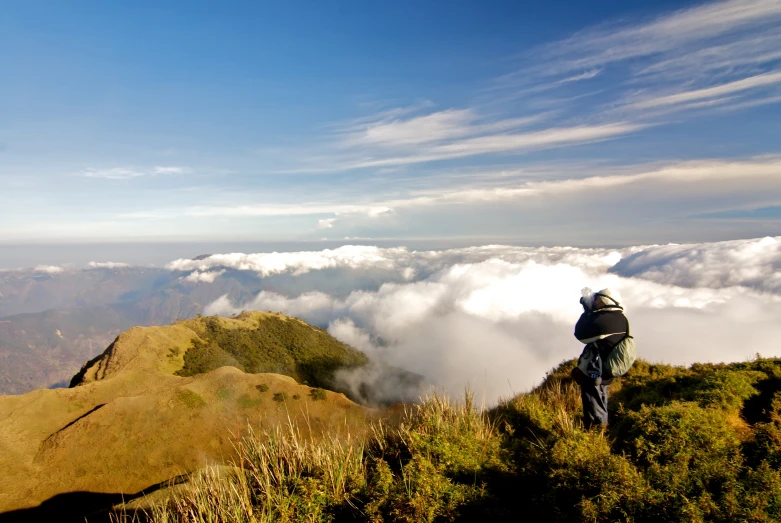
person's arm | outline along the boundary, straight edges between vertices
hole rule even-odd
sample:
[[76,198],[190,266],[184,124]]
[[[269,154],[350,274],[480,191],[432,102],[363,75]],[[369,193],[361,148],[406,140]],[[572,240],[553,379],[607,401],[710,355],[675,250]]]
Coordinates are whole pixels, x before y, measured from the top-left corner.
[[582,312],[582,314],[576,324],[574,334],[577,339],[583,343],[587,344],[598,339],[598,328],[594,320],[594,314],[588,311]]

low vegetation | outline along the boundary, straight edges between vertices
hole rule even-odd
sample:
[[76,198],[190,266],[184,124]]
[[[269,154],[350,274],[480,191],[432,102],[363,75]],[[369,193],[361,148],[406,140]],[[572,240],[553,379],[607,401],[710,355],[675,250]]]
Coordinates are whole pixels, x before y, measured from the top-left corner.
[[266,521],[386,521],[409,522],[458,521],[630,521],[634,522],[727,521],[772,522],[781,519],[781,359],[758,359],[746,363],[726,365],[696,365],[686,368],[637,362],[629,375],[612,385],[611,422],[608,431],[582,429],[579,391],[568,375],[572,362],[566,362],[550,373],[539,387],[484,412],[474,409],[470,395],[457,404],[437,395],[406,408],[400,422],[376,424],[369,437],[304,439],[295,427],[247,436],[240,444],[238,462],[230,469],[210,469],[195,475],[190,483],[148,514],[155,522]]
[[333,387],[332,380],[333,374],[337,369],[361,366],[369,362],[364,354],[337,340],[321,329],[306,324],[293,318],[268,314],[258,319],[254,328],[236,327],[217,317],[206,317],[193,324],[197,328],[200,339],[196,339],[184,355],[184,367],[176,373],[181,376],[191,376],[204,373],[223,366],[233,366],[249,373],[275,373],[287,375],[304,384]]
[[323,401],[327,399],[327,395],[325,390],[321,388],[311,388],[310,391],[310,396],[313,401]]

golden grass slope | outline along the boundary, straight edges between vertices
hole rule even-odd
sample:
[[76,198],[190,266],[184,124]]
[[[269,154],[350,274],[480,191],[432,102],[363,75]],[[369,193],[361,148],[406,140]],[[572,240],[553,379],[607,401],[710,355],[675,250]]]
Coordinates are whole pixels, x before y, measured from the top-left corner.
[[[328,392],[326,401],[314,401],[308,388],[289,377],[276,374],[246,374],[236,368],[224,367],[205,374],[182,378],[173,374],[183,366],[185,353],[201,331],[199,318],[164,327],[134,328],[120,335],[104,354],[84,366],[79,386],[67,389],[39,390],[20,396],[0,396],[0,505],[0,512],[35,506],[60,493],[83,491],[103,493],[133,493],[203,466],[228,461],[233,455],[235,438],[249,427],[261,429],[292,421],[305,428],[313,436],[336,429],[363,432],[370,411],[336,393]],[[247,313],[236,319],[219,319],[228,328],[255,328],[269,313]]]

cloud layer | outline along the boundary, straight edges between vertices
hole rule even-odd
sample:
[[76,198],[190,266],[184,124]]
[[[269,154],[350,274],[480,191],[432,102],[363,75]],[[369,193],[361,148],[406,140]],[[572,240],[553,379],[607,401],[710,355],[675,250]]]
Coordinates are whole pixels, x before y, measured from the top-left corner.
[[702,287],[716,289],[735,286],[741,286],[778,295],[781,295],[781,241],[777,238],[767,237],[762,239],[734,241],[706,244],[673,245],[650,247],[633,254],[616,264],[610,271],[623,276],[641,278],[664,284],[693,288]]
[[87,268],[93,269],[94,268],[114,269],[121,268],[125,268],[130,267],[130,264],[122,262],[110,262],[112,261],[105,262],[101,262],[91,261],[87,263]]
[[[577,357],[581,347],[571,334],[580,310],[578,302],[582,286],[615,288],[622,295],[642,356],[648,360],[681,364],[699,361],[741,361],[757,354],[778,355],[777,341],[781,335],[781,291],[774,282],[781,257],[778,237],[757,240],[680,246],[637,247],[621,251],[602,249],[489,247],[430,252],[395,250],[372,252],[393,270],[414,269],[416,275],[409,281],[388,282],[375,291],[357,290],[341,299],[318,291],[291,296],[263,291],[250,303],[232,304],[225,296],[208,306],[205,313],[226,315],[249,309],[281,311],[327,327],[334,336],[385,362],[425,376],[428,382],[457,394],[468,384],[491,401],[529,388],[540,381],[547,370],[567,358]],[[731,274],[736,262],[741,264],[741,273]],[[301,263],[288,270],[301,271]]]

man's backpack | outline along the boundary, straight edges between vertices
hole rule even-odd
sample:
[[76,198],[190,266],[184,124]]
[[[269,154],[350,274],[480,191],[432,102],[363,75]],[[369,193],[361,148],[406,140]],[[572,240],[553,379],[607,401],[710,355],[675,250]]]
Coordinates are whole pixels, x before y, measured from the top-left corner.
[[613,347],[603,360],[603,373],[614,377],[618,377],[627,373],[637,358],[637,353],[634,338],[630,335],[628,323],[626,336]]

